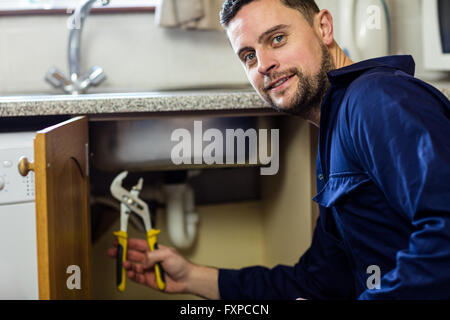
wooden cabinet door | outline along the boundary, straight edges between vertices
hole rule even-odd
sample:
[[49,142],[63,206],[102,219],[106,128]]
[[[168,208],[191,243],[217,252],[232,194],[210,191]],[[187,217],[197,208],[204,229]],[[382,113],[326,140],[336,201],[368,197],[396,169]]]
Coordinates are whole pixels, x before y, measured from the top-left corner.
[[34,169],[35,173],[37,240],[39,295],[39,299],[86,299],[90,297],[90,283],[91,239],[89,202],[88,141],[88,122],[86,117],[77,117],[37,132],[34,144]]

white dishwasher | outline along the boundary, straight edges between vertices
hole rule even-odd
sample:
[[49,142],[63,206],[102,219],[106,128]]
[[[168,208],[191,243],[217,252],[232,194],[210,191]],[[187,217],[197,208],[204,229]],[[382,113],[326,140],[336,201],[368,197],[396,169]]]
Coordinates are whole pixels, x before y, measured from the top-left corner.
[[18,170],[18,164],[20,157],[25,156],[32,162],[34,158],[33,142],[36,132],[18,132],[16,133],[0,133],[0,223],[1,227],[0,236],[0,299],[38,299],[37,243],[36,234],[36,226],[34,180],[34,172],[30,172],[26,177],[22,177]]

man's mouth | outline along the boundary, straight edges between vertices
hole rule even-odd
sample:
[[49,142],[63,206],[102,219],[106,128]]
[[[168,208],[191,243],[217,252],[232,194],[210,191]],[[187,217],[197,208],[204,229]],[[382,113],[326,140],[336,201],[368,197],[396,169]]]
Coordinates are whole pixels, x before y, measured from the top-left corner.
[[277,89],[281,89],[281,86],[287,82],[288,81],[295,76],[295,74],[291,74],[291,75],[286,76],[279,79],[270,83],[268,87],[267,86],[267,91],[271,90],[273,91],[277,91]]

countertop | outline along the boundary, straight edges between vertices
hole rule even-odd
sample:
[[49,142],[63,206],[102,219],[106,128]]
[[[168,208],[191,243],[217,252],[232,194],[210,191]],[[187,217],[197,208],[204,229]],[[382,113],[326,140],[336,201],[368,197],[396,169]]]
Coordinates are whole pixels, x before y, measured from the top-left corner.
[[[23,96],[12,96],[0,97],[0,117],[34,116],[53,115],[94,115],[162,112],[211,111],[258,111],[275,112],[253,91],[248,89],[242,90],[218,90],[186,91],[135,93],[122,93],[88,94],[76,96],[66,95],[45,95]],[[441,87],[437,86],[450,100],[450,86]]]
[[198,111],[239,111],[263,109],[268,111],[272,110],[253,90],[232,90],[228,91],[222,90],[184,91],[162,92],[121,93],[89,94],[75,96],[67,95],[45,95],[0,97],[0,117],[59,115],[81,114],[85,115],[98,114],[113,114],[155,112]]

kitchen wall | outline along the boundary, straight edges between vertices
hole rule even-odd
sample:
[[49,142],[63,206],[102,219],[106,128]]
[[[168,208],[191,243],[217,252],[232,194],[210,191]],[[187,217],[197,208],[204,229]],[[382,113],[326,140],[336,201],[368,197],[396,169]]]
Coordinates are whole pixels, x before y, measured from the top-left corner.
[[[98,14],[89,16],[86,21],[82,42],[82,70],[85,71],[97,64],[104,68],[107,79],[98,91],[142,91],[199,87],[249,86],[244,72],[229,44],[223,31],[188,31],[159,28],[155,26],[153,13],[141,13],[137,14]],[[45,74],[50,67],[55,66],[68,75],[67,54],[68,30],[66,26],[67,16],[16,16],[14,17],[0,17],[0,94],[15,94],[39,92],[60,93],[44,81]]]
[[[249,86],[244,71],[229,45],[224,32],[218,31],[187,31],[158,28],[154,23],[154,14],[150,13],[126,14],[92,15],[88,17],[83,35],[82,52],[83,71],[96,64],[103,67],[108,78],[96,91],[141,91],[198,87]],[[66,26],[67,16],[25,16],[21,17],[0,17],[0,94],[46,93],[60,93],[42,80],[49,67],[55,66],[67,73],[67,56],[66,52],[68,33]],[[412,54],[417,64],[417,75],[425,80],[449,77],[448,73],[430,72],[423,69],[422,39],[421,0],[387,0],[391,18],[391,54]],[[336,38],[339,42],[339,0],[318,0],[319,7],[330,9],[334,17]]]
[[[386,0],[387,7],[389,12],[390,20],[390,46],[391,50],[390,54],[408,54],[412,55],[416,63],[416,76],[426,81],[450,81],[450,73],[430,71],[425,69],[423,63],[423,51],[422,47],[423,43],[421,9],[423,0]],[[321,9],[327,9],[332,13],[335,26],[335,36],[337,43],[340,40],[339,27],[341,25],[340,16],[339,0],[315,0]]]

